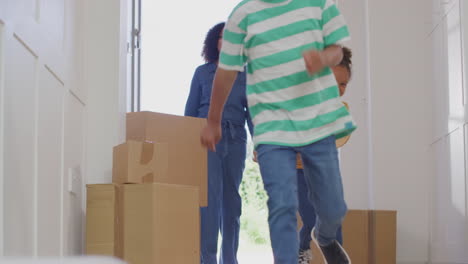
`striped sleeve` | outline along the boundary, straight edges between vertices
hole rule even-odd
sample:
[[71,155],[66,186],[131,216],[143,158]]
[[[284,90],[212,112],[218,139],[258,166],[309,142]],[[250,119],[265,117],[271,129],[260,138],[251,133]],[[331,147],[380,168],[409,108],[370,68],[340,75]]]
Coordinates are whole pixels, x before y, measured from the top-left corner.
[[349,31],[343,16],[334,2],[334,0],[325,0],[325,5],[323,9],[322,16],[323,34],[325,47],[336,44],[342,44],[346,41],[349,40],[350,36]]
[[243,20],[244,16],[237,8],[230,16],[225,26],[223,36],[222,46],[220,54],[219,67],[223,69],[228,70],[244,71],[244,67],[246,63],[247,59],[244,52],[244,42],[246,35],[245,29],[242,29],[240,23]]

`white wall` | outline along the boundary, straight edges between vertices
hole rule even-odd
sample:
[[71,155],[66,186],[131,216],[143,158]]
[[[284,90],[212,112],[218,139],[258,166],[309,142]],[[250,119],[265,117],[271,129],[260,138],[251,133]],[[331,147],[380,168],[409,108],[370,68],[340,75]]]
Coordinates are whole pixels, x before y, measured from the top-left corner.
[[[0,256],[4,255],[3,254],[3,243],[4,231],[3,233],[4,227],[3,214],[4,194],[3,190],[4,182],[3,183],[4,176],[3,171],[4,173],[3,164],[4,149],[3,136],[3,115],[0,114]],[[0,18],[0,113],[4,112],[4,69],[4,23]]]
[[373,208],[372,172],[372,167],[369,162],[372,157],[370,148],[371,137],[369,108],[371,103],[370,98],[369,70],[368,63],[369,58],[368,47],[368,36],[369,38],[367,23],[368,19],[367,4],[367,0],[360,0],[350,1],[343,0],[338,1],[339,7],[345,18],[349,26],[351,36],[351,40],[348,45],[352,49],[353,55],[353,71],[351,80],[343,99],[350,104],[350,110],[359,128],[353,134],[351,139],[344,148],[341,149],[342,157],[341,161],[343,182],[345,187],[345,197],[349,207],[353,209],[364,209]]
[[434,154],[435,174],[431,182],[431,220],[430,257],[433,263],[468,263],[468,254],[467,175],[466,169],[468,158],[467,154],[468,132],[467,125],[466,86],[468,25],[466,19],[468,12],[465,0],[454,0],[446,1],[434,0],[432,4],[434,9],[431,26],[428,36],[431,43],[434,56],[434,61],[432,74],[433,85],[434,123],[431,150]]
[[125,107],[126,79],[122,79],[127,64],[126,43],[126,25],[120,21],[126,21],[126,1],[103,0],[99,1],[91,0],[85,0],[84,34],[85,66],[85,85],[88,89],[87,94],[88,103],[87,114],[87,154],[86,158],[87,166],[87,183],[110,183],[112,179],[112,147],[125,141]]
[[431,47],[426,35],[432,12],[430,3],[426,0],[396,0],[392,1],[380,0],[360,0],[356,1],[337,1],[349,24],[353,40],[349,44],[353,51],[354,73],[345,98],[350,104],[350,109],[358,124],[358,129],[353,135],[349,144],[342,151],[342,167],[347,201],[351,209],[367,209],[396,210],[398,214],[397,247],[397,263],[424,263],[428,261],[429,233],[429,180],[433,172],[430,148],[432,127],[430,82],[428,78],[430,70]]
[[398,211],[398,263],[468,263],[468,183],[466,170],[468,158],[467,101],[468,97],[466,77],[468,73],[468,4],[462,0],[396,0],[392,1],[378,0],[364,0],[348,1],[340,0],[340,7],[349,23],[353,39],[349,44],[354,52],[354,75],[345,98],[350,103],[351,111],[358,123],[358,129],[347,146],[343,148],[342,167],[347,200],[351,208],[393,209]]
[[[127,11],[127,1],[59,0],[38,1],[28,0],[0,1],[0,205],[0,255],[49,256],[83,254],[84,239],[85,183],[110,182],[112,147],[123,140],[126,102],[126,25]],[[72,181],[72,191],[68,190]]]
[[418,262],[427,260],[428,253],[429,207],[429,178],[433,172],[429,147],[431,140],[432,117],[428,114],[431,108],[431,94],[428,89],[430,82],[427,78],[430,71],[430,43],[424,33],[426,24],[430,19],[431,11],[430,4],[426,0],[369,1],[370,19],[370,58],[372,97],[372,125],[373,139],[375,208],[394,209],[398,211],[398,260],[402,262]]

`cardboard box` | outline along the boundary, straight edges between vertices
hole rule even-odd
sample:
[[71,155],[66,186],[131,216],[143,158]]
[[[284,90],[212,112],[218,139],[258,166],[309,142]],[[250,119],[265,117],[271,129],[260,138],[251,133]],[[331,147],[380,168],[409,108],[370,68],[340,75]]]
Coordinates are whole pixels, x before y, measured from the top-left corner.
[[93,184],[91,185],[87,185],[86,222],[86,240],[85,253],[88,255],[100,255],[115,256],[117,249],[115,233],[115,228],[117,224],[116,214],[117,210],[116,191],[115,185],[111,184]]
[[150,141],[160,143],[168,143],[169,147],[168,167],[169,175],[171,175],[171,183],[175,184],[199,186],[200,206],[207,206],[207,150],[203,148],[200,142],[200,132],[206,123],[205,119],[150,112],[133,112],[127,114],[127,128],[126,132],[127,140]]
[[113,148],[113,182],[118,184],[133,183],[158,182],[163,182],[170,183],[170,176],[168,173],[168,144],[164,143],[155,143],[130,140]]
[[200,235],[199,196],[197,187],[156,183],[147,184],[93,184],[87,185],[86,240],[86,255],[102,255],[115,256],[133,264],[160,263],[182,263],[186,264],[199,263],[200,259]]
[[375,210],[349,210],[343,223],[343,243],[353,263],[372,264],[396,264],[397,215],[397,211]]
[[[343,222],[343,245],[351,259],[352,263],[367,264],[396,264],[396,232],[397,224],[396,211],[374,210],[349,210]],[[325,262],[321,256],[320,251],[311,240],[311,249],[314,257],[310,264],[324,264]],[[298,230],[301,228],[302,224],[299,214],[297,214],[298,218]]]
[[200,260],[200,223],[198,195],[198,187],[156,183],[148,184],[127,184],[118,186],[122,199],[121,217],[120,241],[122,250],[119,254],[127,262],[133,264],[167,263],[176,264],[198,264]]

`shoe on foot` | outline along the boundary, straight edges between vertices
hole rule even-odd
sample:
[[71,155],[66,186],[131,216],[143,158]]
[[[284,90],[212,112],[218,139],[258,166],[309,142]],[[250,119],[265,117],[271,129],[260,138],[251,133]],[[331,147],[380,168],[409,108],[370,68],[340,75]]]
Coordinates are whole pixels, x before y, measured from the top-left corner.
[[312,239],[317,246],[319,248],[325,262],[325,264],[351,264],[351,261],[348,255],[344,249],[338,242],[339,241],[335,240],[330,244],[325,246],[322,246],[319,244],[315,235],[315,228],[311,231],[311,235]]
[[313,258],[312,251],[311,249],[306,250],[302,250],[302,248],[299,252],[299,264],[310,264],[310,262],[312,259]]

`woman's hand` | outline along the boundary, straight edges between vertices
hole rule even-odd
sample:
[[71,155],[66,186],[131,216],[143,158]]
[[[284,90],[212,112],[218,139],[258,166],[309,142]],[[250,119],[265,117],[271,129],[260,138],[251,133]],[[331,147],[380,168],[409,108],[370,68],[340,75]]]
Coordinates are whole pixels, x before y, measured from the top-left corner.
[[253,161],[258,163],[257,153],[258,152],[254,150],[253,153],[253,158],[252,159]]
[[202,145],[206,148],[214,152],[216,151],[216,145],[220,140],[222,136],[221,124],[219,123],[208,122],[206,126],[202,129],[200,138],[201,142]]

